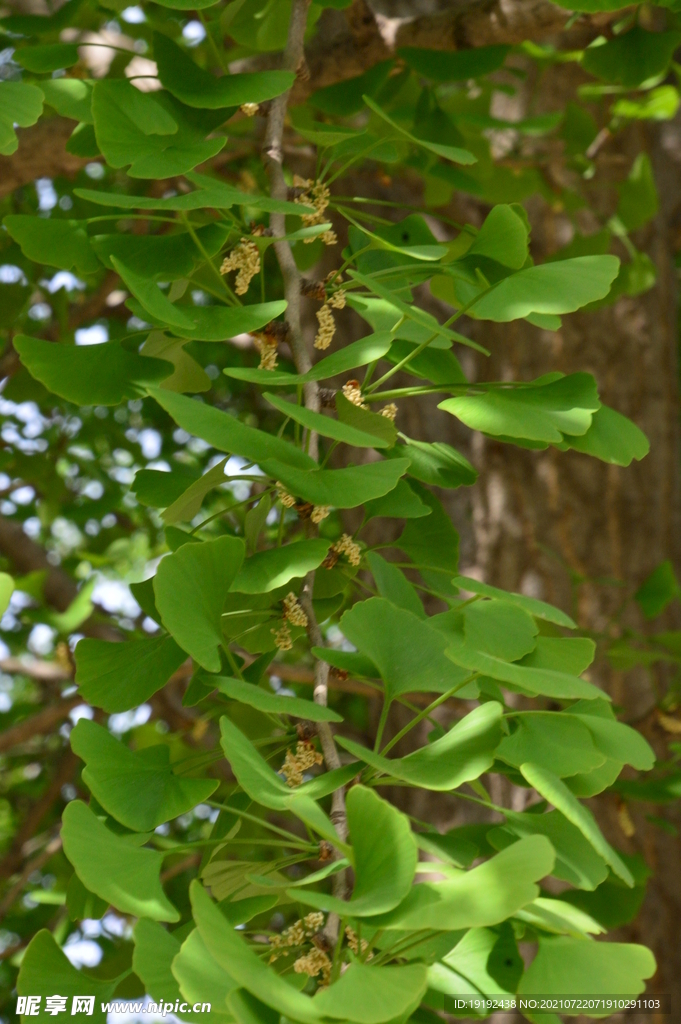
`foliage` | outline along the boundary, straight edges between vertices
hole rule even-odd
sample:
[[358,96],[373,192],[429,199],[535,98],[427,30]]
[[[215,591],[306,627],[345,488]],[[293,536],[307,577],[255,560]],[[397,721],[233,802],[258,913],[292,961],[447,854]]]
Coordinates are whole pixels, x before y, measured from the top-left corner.
[[[69,608],[48,612],[47,570],[0,582],[8,641],[19,651],[49,625],[69,698],[72,649],[82,720],[44,748],[51,755],[66,740],[85,767],[65,795],[60,852],[47,848],[51,875],[26,875],[27,894],[11,913],[2,981],[22,995],[62,994],[211,1003],[216,1019],[238,1023],[425,1020],[463,994],[641,992],[656,966],[646,947],[592,938],[636,914],[646,875],[606,841],[583,799],[614,787],[623,799],[672,799],[681,795],[680,770],[656,761],[641,733],[619,721],[606,692],[584,676],[596,648],[563,610],[459,575],[458,536],[438,494],[476,481],[475,468],[453,447],[408,436],[405,403],[436,393],[442,412],[504,444],[575,451],[623,467],[647,454],[648,442],[636,425],[601,402],[593,375],[552,373],[535,381],[469,381],[463,368],[471,323],[524,321],[555,332],[562,316],[650,288],[656,272],[628,237],[657,213],[658,201],[649,160],[638,156],[602,229],[535,265],[523,200],[536,193],[573,211],[587,202],[595,139],[635,118],[673,117],[679,96],[666,79],[679,38],[672,11],[665,33],[629,23],[577,53],[528,44],[448,53],[408,49],[345,84],[322,89],[288,112],[291,143],[303,163],[314,148],[309,182],[260,159],[261,133],[282,120],[297,67],[229,74],[229,62],[285,47],[291,3],[190,4],[160,1],[135,14],[112,2],[135,52],[154,60],[153,80],[137,77],[124,47],[98,79],[86,77],[80,48],[61,34],[101,29],[112,12],[71,0],[50,17],[9,16],[1,24],[14,46],[14,79],[0,82],[0,152],[17,149],[16,129],[56,113],[77,122],[67,148],[90,161],[50,207],[25,188],[5,202],[1,325],[21,363],[2,396],[6,514],[13,514],[82,585]],[[511,126],[490,114],[496,73],[520,80],[519,59],[538,65],[574,61],[593,77],[566,111],[513,123],[520,153],[516,167],[494,160],[489,140]],[[394,221],[330,189],[351,168],[422,178],[424,207]],[[403,786],[480,805],[483,822],[445,833],[404,812]],[[678,633],[601,642],[612,662],[681,661]],[[300,276],[320,262],[327,245],[335,258],[332,274],[302,284],[319,322],[314,365],[299,333]],[[671,565],[662,564],[634,597],[651,619],[680,593]],[[559,137],[576,184],[554,197],[542,176],[542,149]],[[455,188],[491,206],[481,226],[452,224],[442,211]],[[101,963],[77,975],[64,952],[99,919]],[[534,794],[522,814],[493,804],[488,777],[496,773]],[[106,578],[133,581],[132,598],[110,607],[119,635],[103,638],[102,596]],[[348,305],[366,335],[327,355],[339,310]],[[20,722],[42,694],[19,673],[6,723]],[[39,792],[28,748],[17,753],[15,789],[33,800]],[[394,521],[390,544],[370,546],[365,526],[375,518]],[[372,747],[359,742],[375,695],[383,707]],[[387,718],[396,703],[412,714],[404,728],[385,743]],[[449,313],[442,324],[422,306],[425,288]],[[521,939],[537,951],[526,971],[517,948]],[[310,5],[308,38],[326,5]],[[178,677],[184,684],[181,705],[167,695]],[[95,324],[85,302],[104,293]],[[256,344],[244,349],[225,343],[246,333]],[[393,748],[409,733],[412,750],[398,757]],[[349,672],[363,698],[342,691]],[[192,50],[187,22],[204,32]],[[571,886],[558,896],[549,875]]]

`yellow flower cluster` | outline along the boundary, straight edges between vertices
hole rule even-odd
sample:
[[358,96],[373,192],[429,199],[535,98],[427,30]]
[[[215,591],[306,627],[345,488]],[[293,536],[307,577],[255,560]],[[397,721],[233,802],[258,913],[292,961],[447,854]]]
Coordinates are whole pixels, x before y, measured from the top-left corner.
[[346,304],[346,293],[344,289],[339,289],[328,298],[328,303],[332,308],[339,309],[345,308]]
[[278,498],[283,506],[286,508],[290,508],[296,505],[296,500],[285,488],[281,481],[277,481],[276,484]]
[[313,510],[310,516],[311,521],[316,524],[320,523],[323,519],[327,518],[330,513],[331,506],[327,505],[322,505],[318,506],[314,506]]
[[359,566],[361,559],[361,547],[345,532],[339,540],[332,545],[332,550],[339,555],[345,555],[349,563],[353,566]]
[[343,385],[342,392],[348,401],[361,408],[368,409],[368,405],[362,401],[362,396],[361,387],[358,380],[350,380]]
[[319,949],[313,947],[310,952],[298,958],[294,963],[293,968],[296,973],[303,973],[313,977],[322,974],[322,984],[328,985],[330,978],[332,964],[327,954]]
[[291,650],[293,643],[288,623],[285,619],[283,623],[278,629],[271,629],[270,631],[274,637],[274,641],[277,648],[282,651],[286,651]]
[[290,788],[294,788],[302,784],[304,772],[313,766],[323,762],[323,756],[308,741],[300,740],[297,744],[295,753],[287,751],[284,763],[280,771],[284,776],[287,784]]
[[224,275],[232,271],[238,271],[235,284],[236,295],[242,295],[246,293],[253,277],[260,272],[261,267],[259,250],[255,244],[242,236],[240,242],[224,260],[219,271]]
[[298,626],[306,628],[308,624],[308,618],[294,593],[290,592],[283,600],[284,610],[284,618],[294,626]]
[[275,369],[277,365],[278,353],[276,340],[272,343],[263,336],[254,335],[254,344],[260,353],[261,358],[258,368],[271,371]]
[[259,104],[257,103],[248,102],[241,105],[240,108],[241,112],[247,117],[253,117],[258,113],[259,109]]
[[396,417],[398,409],[397,405],[391,402],[382,409],[380,410],[380,414],[385,417],[392,421],[394,421]]
[[[281,933],[270,936],[268,940],[270,945],[276,949],[282,949],[288,947],[295,947],[303,945],[307,939],[311,938],[323,926],[324,920],[323,912],[311,912],[302,919],[295,922]],[[273,953],[269,960],[270,964],[278,959],[278,953]]]
[[[309,179],[304,179],[296,175],[293,182],[294,186],[306,190],[293,201],[300,204],[314,207],[315,213],[302,215],[302,221],[305,228],[325,223],[325,212],[329,204],[330,190],[321,182],[314,182]],[[337,241],[336,233],[332,230],[328,230],[319,236],[325,245],[335,245]],[[310,243],[314,241],[314,237],[304,238],[304,243]]]
[[319,325],[317,333],[314,340],[314,347],[319,350],[324,350],[328,348],[335,334],[336,326],[334,318],[329,305],[326,303],[317,311],[316,315]]
[[[366,953],[369,947],[367,940],[363,939],[360,941],[357,935],[350,926],[346,926],[345,933],[349,948],[357,955]],[[373,953],[369,953],[366,959],[369,960],[373,958]]]

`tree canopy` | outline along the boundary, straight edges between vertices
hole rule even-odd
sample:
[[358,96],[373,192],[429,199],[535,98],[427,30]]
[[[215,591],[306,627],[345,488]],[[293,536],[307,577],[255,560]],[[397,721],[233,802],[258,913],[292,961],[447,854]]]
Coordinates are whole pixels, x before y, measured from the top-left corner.
[[[41,13],[9,12],[1,18],[0,147],[7,173],[0,244],[0,331],[4,335],[0,527],[3,672],[0,681],[5,795],[0,803],[2,980],[8,1012],[70,1013],[76,997],[93,995],[99,1020],[113,1001],[150,999],[186,1019],[204,1002],[212,1019],[240,1024],[432,1022],[441,1013],[488,1017],[499,1001],[539,995],[625,999],[642,993],[657,967],[648,947],[606,938],[638,913],[649,869],[606,838],[585,800],[609,790],[621,801],[678,797],[679,772],[663,763],[590,671],[598,640],[616,665],[680,660],[679,633],[613,639],[580,631],[575,612],[465,576],[445,495],[476,482],[478,468],[450,443],[426,441],[411,428],[410,407],[435,394],[440,414],[505,446],[568,452],[624,468],[649,453],[638,424],[602,401],[592,372],[552,372],[537,379],[491,380],[472,372],[469,355],[487,356],[486,328],[525,320],[544,341],[556,336],[564,317],[642,294],[656,283],[656,267],[634,240],[660,206],[651,160],[641,146],[614,185],[602,178],[596,155],[614,137],[676,116],[680,32],[676,5],[630,7],[608,0],[548,5],[505,25],[472,8],[456,18],[448,11],[401,23],[393,39],[362,0],[164,0],[127,7],[125,0],[68,0]],[[567,212],[575,230],[543,261],[534,257],[528,209],[534,202]],[[644,615],[654,620],[680,592],[671,564],[663,563],[634,596]],[[474,822],[444,831],[415,811],[414,793],[476,808]],[[558,73],[575,85],[560,110],[544,101],[542,84]],[[478,224],[449,217],[452,194],[468,196],[485,210]],[[495,775],[527,794],[522,812],[494,801]],[[348,323],[352,340],[338,346],[337,324]],[[32,131],[46,149],[28,151]]]

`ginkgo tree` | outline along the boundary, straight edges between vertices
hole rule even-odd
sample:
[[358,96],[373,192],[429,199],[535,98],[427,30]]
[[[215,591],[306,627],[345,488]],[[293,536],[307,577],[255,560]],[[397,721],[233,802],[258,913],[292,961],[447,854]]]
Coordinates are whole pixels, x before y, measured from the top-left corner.
[[[455,86],[500,69],[507,46],[444,55],[416,48],[291,107],[291,87],[305,73],[303,44],[324,7],[345,8],[345,2],[195,4],[207,41],[197,58],[182,36],[182,0],[149,4],[136,24],[154,73],[124,75],[129,50],[114,56],[108,75],[83,77],[78,46],[63,31],[94,26],[96,11],[71,0],[48,17],[15,14],[4,19],[22,75],[0,83],[0,146],[6,155],[17,149],[15,127],[31,125],[48,109],[76,122],[67,149],[97,166],[57,216],[17,207],[2,222],[15,258],[96,281],[108,274],[124,294],[126,318],[105,344],[73,345],[67,317],[56,336],[36,329],[25,292],[16,291],[12,343],[25,373],[57,407],[139,414],[216,457],[192,474],[184,461],[138,470],[130,491],[163,539],[154,574],[132,588],[144,621],[130,622],[125,639],[84,636],[74,651],[77,697],[95,711],[70,730],[69,746],[81,763],[80,790],[65,806],[59,839],[69,872],[63,897],[70,922],[100,920],[110,908],[130,925],[130,957],[113,954],[97,972],[77,971],[61,948],[65,928],[40,929],[21,950],[18,996],[93,996],[100,1021],[110,1000],[147,995],[187,1019],[194,1003],[210,1003],[210,1017],[240,1024],[420,1021],[445,1013],[485,1016],[502,1000],[524,995],[634,997],[657,969],[646,946],[608,940],[599,899],[641,888],[641,865],[611,846],[584,801],[614,786],[625,765],[646,773],[656,758],[640,732],[618,720],[609,695],[587,676],[596,648],[562,609],[459,574],[457,532],[436,492],[475,483],[475,467],[455,448],[408,435],[404,410],[421,395],[438,395],[438,408],[468,428],[509,445],[575,452],[624,467],[648,454],[648,440],[633,422],[601,402],[593,375],[551,373],[536,380],[468,380],[461,349],[487,353],[465,325],[522,321],[555,332],[566,314],[648,288],[653,272],[627,235],[651,213],[649,165],[637,160],[604,237],[535,264],[523,194],[496,196],[480,228],[405,209],[395,221],[365,211],[361,196],[334,199],[332,184],[354,166],[402,164],[429,181],[486,194],[482,130],[499,127]],[[680,36],[627,24],[619,35],[573,57],[595,78],[618,83],[608,124],[645,116],[645,103],[677,108],[674,87],[662,84]],[[128,746],[105,723],[152,700],[182,670],[188,680],[181,706],[194,711],[196,740],[214,729],[215,744],[203,749],[159,730]],[[444,833],[405,810],[403,787],[477,805],[482,820]],[[370,745],[332,685],[350,677],[382,704]],[[263,167],[238,181],[225,180],[214,161],[236,138]],[[494,803],[487,780],[495,773],[533,794],[523,812]],[[269,685],[277,664],[312,671],[313,698]],[[282,51],[279,67],[230,73],[229,62],[257,52]],[[301,177],[286,158],[285,131],[312,153],[313,177]],[[364,326],[359,339],[328,352],[345,308]],[[72,638],[93,608],[87,596],[58,622],[54,629]],[[189,838],[170,827],[201,806],[211,821]],[[365,527],[375,519],[389,520],[391,541],[371,546]],[[226,341],[243,334],[254,340],[243,359],[225,355]],[[421,301],[426,289],[451,312],[441,323]],[[406,723],[386,740],[389,714],[399,704]],[[628,263],[607,252],[612,236],[626,241]],[[303,330],[303,303],[315,312],[315,337]],[[313,269],[323,256],[333,269],[321,279]],[[206,371],[220,363],[221,392]],[[550,132],[554,121],[518,129]],[[6,608],[13,581],[2,576]]]

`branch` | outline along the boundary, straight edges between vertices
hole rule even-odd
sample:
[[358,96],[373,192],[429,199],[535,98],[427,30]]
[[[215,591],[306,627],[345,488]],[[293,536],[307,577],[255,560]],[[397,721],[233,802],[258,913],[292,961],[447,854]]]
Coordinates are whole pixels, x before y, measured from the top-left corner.
[[[44,548],[26,535],[21,524],[0,516],[0,552],[10,560],[15,571],[21,575],[36,571],[45,571],[44,597],[47,602],[58,611],[63,612],[68,608],[77,595],[78,589],[72,578],[62,569],[51,564]],[[120,640],[121,636],[118,630],[113,626],[97,621],[94,614],[80,627],[80,631],[88,636],[108,640]]]
[[25,743],[35,735],[50,733],[57,724],[65,719],[73,708],[83,703],[83,697],[77,695],[64,699],[47,706],[40,711],[0,734],[0,753]]
[[26,883],[34,871],[38,871],[61,849],[62,843],[61,837],[57,836],[50,841],[42,852],[26,865],[18,880],[6,894],[0,902],[0,922],[8,911],[21,894]]
[[[284,282],[284,294],[287,301],[286,321],[289,329],[288,337],[297,371],[303,373],[310,369],[312,362],[303,337],[300,312],[300,276],[289,242],[281,241],[273,244]],[[283,156],[282,143],[289,92],[272,101],[268,114],[263,157],[270,182],[271,197],[278,199],[287,199],[288,191],[283,171]],[[291,18],[282,67],[297,73],[304,63],[303,43],[310,0],[293,0]],[[301,595],[301,604],[308,618],[308,633],[314,646],[323,646],[324,641],[312,607],[312,594],[314,583],[314,571],[306,576]],[[340,761],[329,723],[318,723],[318,731],[327,771],[340,766]],[[341,839],[346,840],[347,824],[344,790],[341,786],[332,796],[331,818]],[[317,659],[315,668],[314,702],[327,705],[329,665]],[[305,384],[304,394],[306,407],[315,411],[320,409],[319,391],[316,383]],[[285,235],[285,217],[280,214],[271,214],[270,225],[276,238]],[[334,894],[342,898],[346,893],[345,871],[334,875]],[[318,438],[315,432],[310,432],[308,451],[313,459],[318,459]],[[330,915],[327,925],[330,940],[335,941],[339,924],[335,915]]]

